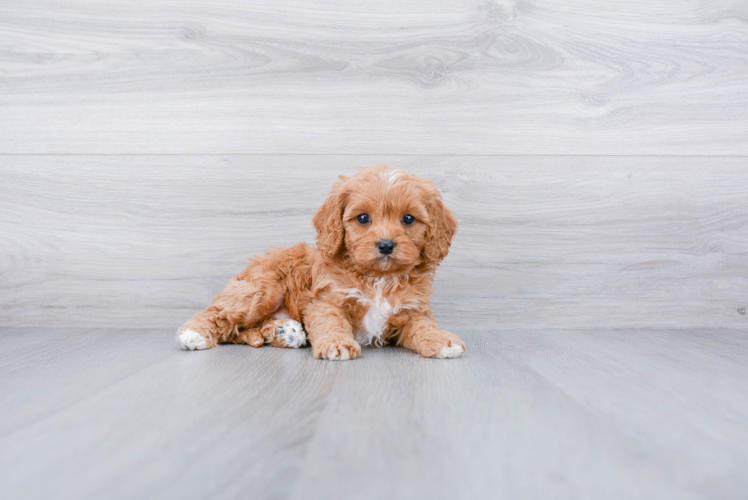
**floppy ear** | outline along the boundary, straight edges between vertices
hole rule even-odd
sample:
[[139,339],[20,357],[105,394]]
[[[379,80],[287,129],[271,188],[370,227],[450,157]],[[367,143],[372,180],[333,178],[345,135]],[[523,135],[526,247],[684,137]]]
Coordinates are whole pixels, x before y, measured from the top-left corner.
[[427,205],[429,213],[429,220],[425,237],[425,244],[422,252],[428,263],[437,267],[447,255],[451,244],[452,239],[457,230],[458,224],[456,219],[451,211],[445,207],[439,192],[434,188],[430,195],[430,200]]
[[343,187],[344,180],[341,175],[341,180],[334,185],[333,189],[325,202],[316,212],[313,218],[313,224],[318,233],[317,240],[317,247],[325,258],[331,258],[339,252],[343,244],[344,230],[342,222],[342,217],[345,206],[345,191]]

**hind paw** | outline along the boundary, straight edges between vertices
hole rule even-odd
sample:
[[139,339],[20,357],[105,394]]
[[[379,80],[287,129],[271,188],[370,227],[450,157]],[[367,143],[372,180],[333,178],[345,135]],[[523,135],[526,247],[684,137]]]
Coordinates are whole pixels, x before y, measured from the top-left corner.
[[177,341],[182,349],[191,350],[201,350],[209,348],[209,346],[205,338],[199,333],[191,329],[187,329],[177,334]]
[[307,344],[306,334],[301,324],[293,319],[289,319],[283,322],[278,321],[275,337],[273,344],[280,347],[299,348]]

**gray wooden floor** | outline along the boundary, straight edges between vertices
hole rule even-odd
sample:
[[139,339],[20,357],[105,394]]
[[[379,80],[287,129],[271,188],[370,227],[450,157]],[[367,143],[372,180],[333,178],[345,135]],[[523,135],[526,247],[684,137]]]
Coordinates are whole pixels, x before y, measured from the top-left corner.
[[[591,498],[745,498],[748,487],[748,124],[748,2],[741,0],[666,1],[620,0],[359,0],[337,1],[37,0],[0,3],[0,498]],[[339,364],[312,360],[309,352],[227,345],[205,352],[180,352],[173,341],[174,330],[194,311],[206,305],[253,254],[271,246],[314,241],[311,216],[339,175],[382,162],[432,178],[461,222],[452,250],[437,274],[433,301],[438,321],[467,340],[467,356],[451,361],[426,360],[397,349],[368,350],[356,361]]]
[[289,350],[228,345],[201,352],[178,351],[169,331],[146,329],[4,329],[0,330],[5,343],[0,359],[0,482],[4,498],[466,498],[744,498],[748,480],[748,333],[728,330],[457,330],[469,345],[466,357],[454,361],[428,360],[397,348],[367,349],[357,362],[342,363],[314,361],[309,349]]

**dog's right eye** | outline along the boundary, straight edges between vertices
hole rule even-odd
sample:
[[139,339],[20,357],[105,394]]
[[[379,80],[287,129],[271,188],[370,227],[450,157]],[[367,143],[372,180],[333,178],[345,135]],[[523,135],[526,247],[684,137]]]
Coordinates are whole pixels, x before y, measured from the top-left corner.
[[369,215],[365,213],[358,215],[357,220],[358,222],[363,225],[368,224],[370,221]]

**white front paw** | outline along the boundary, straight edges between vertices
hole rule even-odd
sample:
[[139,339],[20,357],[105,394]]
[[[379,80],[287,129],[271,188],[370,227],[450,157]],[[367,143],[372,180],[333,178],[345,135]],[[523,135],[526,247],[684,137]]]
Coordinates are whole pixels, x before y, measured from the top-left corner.
[[293,319],[288,319],[283,325],[278,327],[276,334],[282,338],[286,346],[293,348],[298,348],[306,345],[306,334],[301,324]]
[[183,349],[192,350],[198,350],[207,349],[208,347],[206,339],[199,333],[191,329],[187,329],[177,335],[177,342]]
[[336,348],[331,348],[327,354],[326,359],[333,361],[345,361],[350,359],[350,352],[346,349],[342,349],[340,350]]

